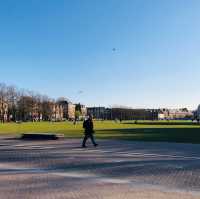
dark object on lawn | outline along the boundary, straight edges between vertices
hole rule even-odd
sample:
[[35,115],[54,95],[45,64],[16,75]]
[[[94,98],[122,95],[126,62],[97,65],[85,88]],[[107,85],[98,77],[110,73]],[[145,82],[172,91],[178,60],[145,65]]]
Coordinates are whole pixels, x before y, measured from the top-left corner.
[[62,134],[54,134],[40,133],[41,134],[37,133],[24,133],[23,135],[22,133],[21,139],[28,140],[56,140],[62,138],[64,138],[64,135]]

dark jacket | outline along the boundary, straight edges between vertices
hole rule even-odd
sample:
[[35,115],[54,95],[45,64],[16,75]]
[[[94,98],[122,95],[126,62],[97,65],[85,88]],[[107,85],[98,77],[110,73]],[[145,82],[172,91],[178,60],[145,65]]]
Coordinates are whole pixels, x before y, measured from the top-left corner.
[[83,124],[83,128],[85,129],[85,133],[87,134],[91,134],[94,133],[94,128],[93,130],[94,126],[93,128],[93,123],[92,119],[88,119],[84,121]]

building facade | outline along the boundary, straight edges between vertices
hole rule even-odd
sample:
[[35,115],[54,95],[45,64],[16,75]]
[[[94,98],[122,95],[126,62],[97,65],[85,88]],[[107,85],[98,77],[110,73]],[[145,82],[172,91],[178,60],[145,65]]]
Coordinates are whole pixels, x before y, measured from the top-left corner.
[[104,107],[87,107],[87,113],[88,115],[92,115],[94,119],[106,119],[106,108]]
[[192,119],[193,117],[193,112],[188,110],[189,109],[184,108],[180,109],[167,109],[163,108],[165,109],[159,109],[159,115],[158,119],[161,120],[177,120],[188,119]]
[[87,114],[87,110],[86,106],[81,104],[81,113],[82,117],[85,117]]
[[199,123],[200,119],[200,104],[197,109],[193,112],[193,120],[197,120]]
[[115,120],[115,119],[122,120],[157,120],[158,118],[158,110],[156,109],[135,109],[123,107],[108,108],[102,107],[88,107],[87,109],[87,113],[93,115],[94,119],[98,119]]
[[53,106],[53,110],[52,119],[54,121],[62,121],[63,119],[63,106],[61,104],[57,103],[56,102]]
[[124,108],[112,108],[111,111],[111,117],[112,119],[127,120],[157,120],[158,118],[158,110],[156,109],[140,109]]
[[63,100],[59,100],[57,103],[61,108],[63,120],[74,120],[75,118],[75,105],[73,103],[66,99],[61,99]]

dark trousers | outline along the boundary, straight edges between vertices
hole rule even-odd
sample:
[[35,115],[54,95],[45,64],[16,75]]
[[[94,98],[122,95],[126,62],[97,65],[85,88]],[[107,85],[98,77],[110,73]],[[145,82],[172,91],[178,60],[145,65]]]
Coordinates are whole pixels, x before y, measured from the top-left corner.
[[88,133],[90,134],[86,133],[83,140],[82,146],[84,147],[86,144],[87,139],[90,138],[94,146],[96,146],[97,145],[94,139],[94,137],[92,133]]

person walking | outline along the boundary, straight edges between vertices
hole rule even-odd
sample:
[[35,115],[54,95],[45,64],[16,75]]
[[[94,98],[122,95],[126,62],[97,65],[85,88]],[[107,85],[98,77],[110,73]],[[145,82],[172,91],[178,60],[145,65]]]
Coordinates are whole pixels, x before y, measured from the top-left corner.
[[94,134],[94,130],[93,119],[91,115],[90,114],[87,120],[84,120],[83,124],[83,128],[85,129],[84,135],[85,133],[84,138],[82,143],[82,147],[85,148],[86,148],[86,142],[88,138],[90,138],[94,146],[95,147],[99,146],[98,145],[95,141],[93,134]]

